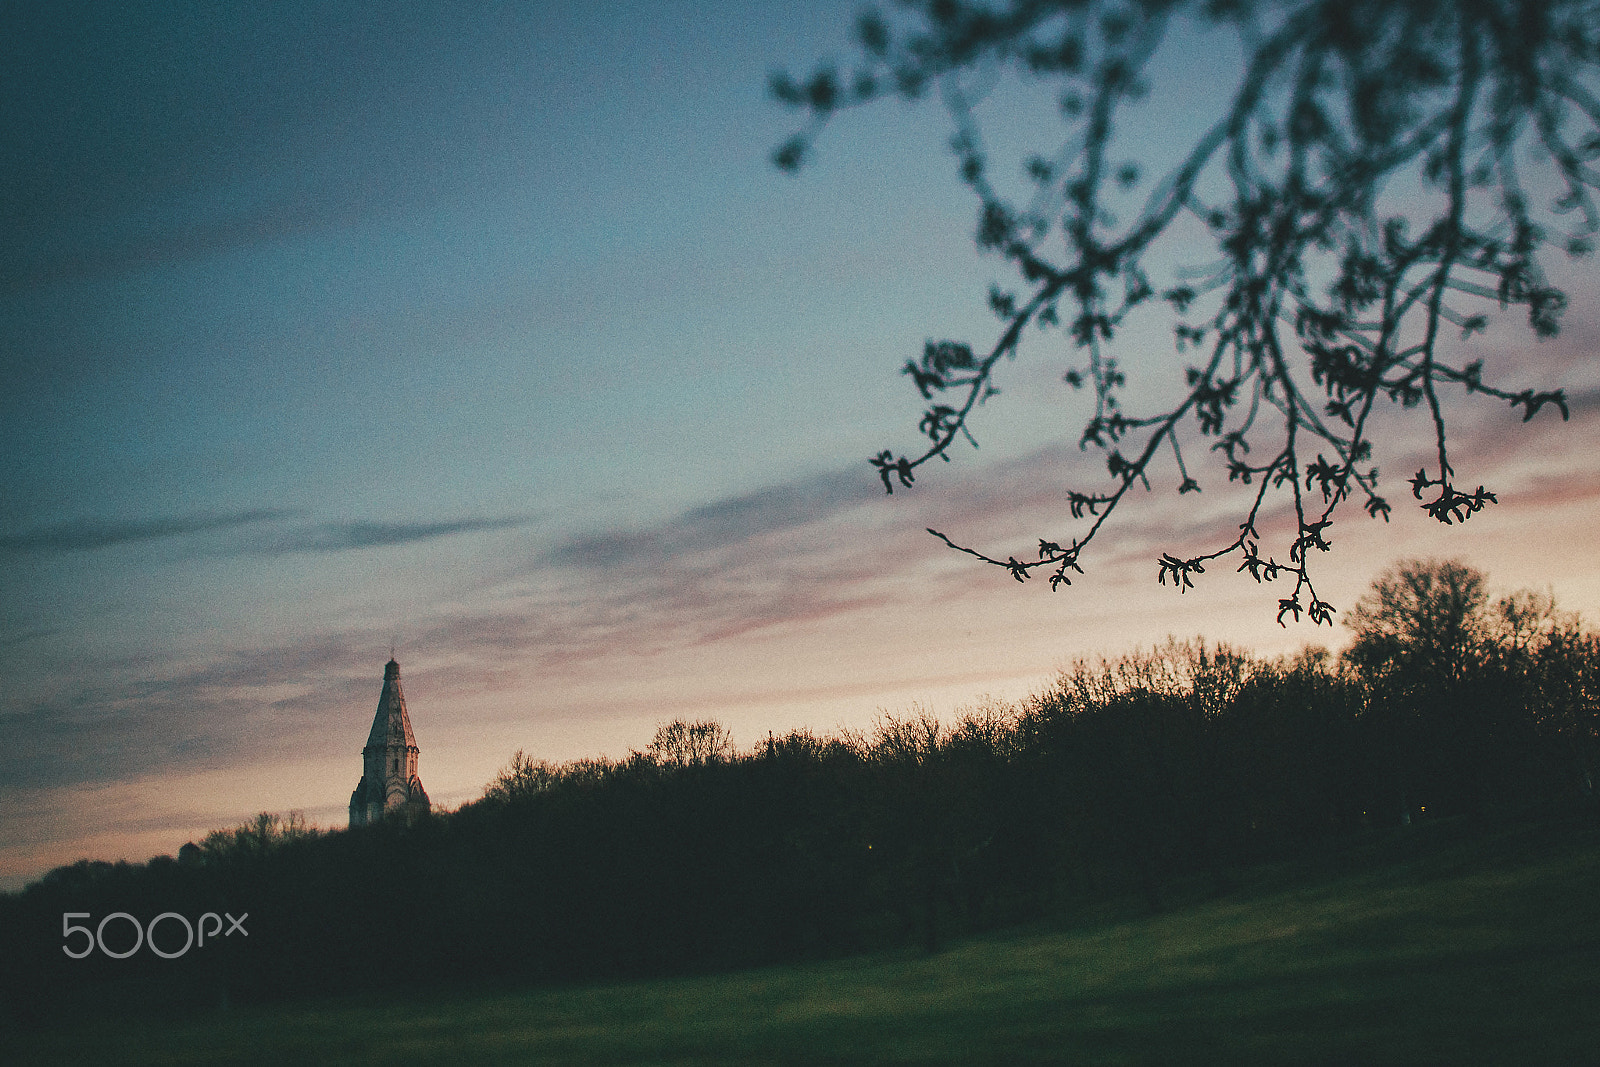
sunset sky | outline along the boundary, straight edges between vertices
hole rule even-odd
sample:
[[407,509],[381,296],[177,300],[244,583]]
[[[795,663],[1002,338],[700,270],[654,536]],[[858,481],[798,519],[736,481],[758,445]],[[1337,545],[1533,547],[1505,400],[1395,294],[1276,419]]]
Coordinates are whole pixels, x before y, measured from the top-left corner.
[[[545,760],[627,755],[672,717],[718,718],[747,749],[774,731],[868,727],[880,714],[959,709],[1037,691],[1071,660],[1198,634],[1271,654],[1348,640],[1344,628],[1276,625],[1278,595],[1221,563],[1185,595],[1156,584],[1156,559],[1231,541],[1240,513],[1216,467],[1197,471],[1206,492],[1179,500],[1170,469],[1138,499],[1068,591],[1015,582],[938,544],[928,525],[999,556],[1073,536],[1063,490],[1104,476],[1104,458],[1075,445],[1091,401],[1060,381],[1071,354],[1036,344],[1003,370],[1000,395],[975,424],[981,447],[925,469],[914,489],[886,498],[866,457],[915,449],[921,400],[898,368],[931,337],[991,344],[997,328],[983,298],[1005,265],[974,250],[974,206],[948,151],[949,121],[936,102],[887,102],[840,117],[800,176],[779,175],[768,160],[799,120],[767,98],[768,72],[848,55],[857,3],[130,3],[10,5],[0,51],[0,889],[82,857],[142,860],[261,811],[303,810],[315,824],[342,828],[391,647],[400,663],[425,786],[444,807],[472,800],[518,748]],[[1573,417],[1523,423],[1502,402],[1449,397],[1459,481],[1496,490],[1502,503],[1460,527],[1439,527],[1412,505],[1403,480],[1423,463],[1427,440],[1407,421],[1376,455],[1396,515],[1388,526],[1343,513],[1318,573],[1322,595],[1343,610],[1397,557],[1458,557],[1488,572],[1494,591],[1549,586],[1563,606],[1600,621],[1598,297],[1593,264],[1554,261],[1572,302],[1561,338],[1536,344],[1510,313],[1476,351],[1510,387],[1567,388]],[[1183,136],[1189,109],[1218,99],[1232,61],[1223,41],[1194,32],[1165,53],[1144,131],[1157,155]],[[1018,134],[1027,88],[1002,84],[988,102],[1002,149]],[[1121,355],[1131,374],[1175,367],[1167,335],[1152,333]]]

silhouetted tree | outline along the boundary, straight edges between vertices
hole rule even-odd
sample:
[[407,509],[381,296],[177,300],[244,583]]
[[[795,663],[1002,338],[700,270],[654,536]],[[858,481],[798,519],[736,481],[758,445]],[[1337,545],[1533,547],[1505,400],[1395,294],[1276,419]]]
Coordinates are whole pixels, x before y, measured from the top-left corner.
[[1540,735],[1549,741],[1557,781],[1569,783],[1592,802],[1600,799],[1595,780],[1600,771],[1600,635],[1585,630],[1570,618],[1562,625],[1552,628],[1534,656],[1532,666],[1526,676],[1541,698],[1533,712]]
[[1482,573],[1458,561],[1412,560],[1393,565],[1378,578],[1349,615],[1355,635],[1343,658],[1366,683],[1369,694],[1366,722],[1374,737],[1376,757],[1403,824],[1421,810],[1480,809],[1481,798],[1471,764],[1482,734],[1479,712],[1482,694],[1465,684],[1477,676],[1484,653],[1486,581]]
[[302,811],[292,811],[287,814],[261,812],[251,820],[229,830],[215,830],[207,834],[199,844],[201,859],[216,860],[225,857],[241,857],[260,856],[277,850],[290,843],[314,838],[322,832],[308,823]]
[[1486,613],[1486,657],[1479,696],[1494,713],[1493,753],[1487,764],[1500,779],[1515,775],[1519,792],[1532,797],[1569,795],[1574,789],[1585,796],[1594,796],[1594,773],[1600,753],[1600,642],[1574,613],[1560,611],[1552,591],[1520,590],[1496,599]]
[[[1184,591],[1211,561],[1229,556],[1259,581],[1293,577],[1277,617],[1332,622],[1333,607],[1317,595],[1308,563],[1346,499],[1387,520],[1392,504],[1378,492],[1373,417],[1385,403],[1422,412],[1435,444],[1433,459],[1409,480],[1413,497],[1440,523],[1461,522],[1497,499],[1491,490],[1459,483],[1447,444],[1443,386],[1509,403],[1527,421],[1547,405],[1568,416],[1563,393],[1493,385],[1467,345],[1498,310],[1518,305],[1537,339],[1555,335],[1566,300],[1541,266],[1549,247],[1585,256],[1599,227],[1600,98],[1593,92],[1600,59],[1600,4],[1575,0],[907,0],[893,19],[869,12],[858,25],[860,56],[848,72],[826,63],[804,79],[777,73],[770,87],[780,101],[810,113],[810,125],[775,152],[779,168],[798,169],[826,123],[842,109],[894,92],[911,99],[936,89],[952,117],[960,176],[979,199],[978,244],[1016,268],[1017,287],[992,287],[988,302],[1001,323],[998,338],[980,349],[960,340],[932,340],[904,368],[926,401],[923,451],[873,458],[886,490],[912,485],[915,470],[970,434],[977,408],[996,393],[1001,360],[1016,356],[1028,332],[1063,332],[1071,358],[1064,377],[1096,397],[1079,442],[1105,452],[1108,481],[1067,494],[1074,530],[1040,539],[1035,558],[994,557],[930,533],[1021,580],[1042,569],[1054,587],[1069,583],[1090,544],[1135,485],[1149,489],[1164,456],[1180,495],[1202,488],[1194,448],[1220,456],[1228,481],[1251,487],[1233,538],[1198,556],[1161,556],[1158,577]],[[1151,66],[1167,42],[1200,27],[1231,34],[1244,58],[1232,91],[1193,93],[1168,115],[1193,122],[1177,163],[1151,176],[1143,164],[1149,148],[1118,139],[1118,121],[1148,93]],[[977,105],[1006,70],[1053,90],[1064,124],[1024,163],[1031,190],[1013,196],[985,153]],[[1136,411],[1123,402],[1129,371],[1114,345],[1137,318],[1171,315],[1181,388],[1171,406]],[[1264,552],[1261,523],[1277,498],[1294,512],[1278,558]]]
[[[1411,560],[1396,564],[1384,572],[1348,615],[1347,624],[1354,630],[1354,639],[1344,654],[1347,660],[1368,677],[1402,676],[1429,681],[1458,681],[1482,652],[1488,633],[1486,577],[1483,573],[1459,561]],[[1518,617],[1513,625],[1523,627],[1530,622]]]
[[1375,754],[1399,793],[1403,820],[1425,803],[1479,814],[1491,802],[1524,802],[1554,798],[1592,785],[1594,744],[1592,679],[1595,669],[1595,643],[1576,616],[1558,610],[1552,593],[1518,590],[1490,602],[1483,573],[1458,561],[1409,560],[1385,570],[1349,616],[1356,634],[1343,659],[1361,678],[1368,693],[1367,721],[1376,735]]
[[732,752],[732,743],[728,731],[716,721],[687,722],[679,719],[659,727],[648,749],[648,754],[664,766],[696,766],[725,760]]
[[510,763],[497,774],[495,779],[485,788],[485,799],[507,802],[520,800],[549,791],[560,780],[561,772],[559,768],[543,760],[533,760],[520,748],[514,755]]

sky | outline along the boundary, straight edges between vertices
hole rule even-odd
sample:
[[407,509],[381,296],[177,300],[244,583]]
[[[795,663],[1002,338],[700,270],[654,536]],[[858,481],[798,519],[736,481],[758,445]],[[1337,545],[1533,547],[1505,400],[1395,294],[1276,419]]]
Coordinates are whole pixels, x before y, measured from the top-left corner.
[[[1139,497],[1069,590],[1017,583],[940,545],[926,526],[1001,556],[1072,535],[1063,492],[1102,473],[1104,459],[1076,448],[1088,401],[1060,381],[1070,354],[1034,344],[1009,366],[969,448],[887,497],[866,458],[915,448],[921,400],[897,369],[932,337],[993,343],[986,289],[1007,274],[973,247],[974,206],[955,174],[948,118],[935,103],[884,102],[837,119],[799,176],[778,174],[769,155],[799,124],[766,94],[769,72],[849,55],[854,3],[191,3],[7,4],[0,70],[0,889],[80,858],[144,860],[263,811],[301,811],[321,827],[343,827],[388,657],[398,658],[429,795],[444,808],[473,800],[517,749],[544,760],[626,756],[673,718],[717,718],[747,750],[773,731],[867,729],[883,715],[959,712],[1038,691],[1074,660],[1197,635],[1270,654],[1347,641],[1344,627],[1277,626],[1277,590],[1216,566],[1187,594],[1156,584],[1156,558],[1231,541],[1239,502],[1209,467],[1200,498],[1159,483]],[[1574,417],[1523,424],[1499,403],[1450,401],[1460,478],[1496,489],[1502,503],[1462,526],[1443,528],[1409,506],[1401,477],[1423,464],[1427,441],[1398,421],[1380,461],[1397,512],[1388,526],[1345,514],[1317,574],[1322,596],[1344,609],[1396,558],[1459,557],[1489,573],[1492,589],[1551,588],[1563,606],[1600,620],[1595,343],[1592,266],[1561,267],[1573,303],[1561,338],[1539,344],[1497,325],[1476,344],[1515,387],[1568,388]],[[1222,92],[1228,49],[1194,36],[1165,52],[1139,136],[1157,157],[1181,139],[1188,108]],[[1039,119],[1026,87],[1002,85],[984,104],[1000,150],[1029,143]],[[1170,365],[1170,341],[1136,337],[1126,367]]]

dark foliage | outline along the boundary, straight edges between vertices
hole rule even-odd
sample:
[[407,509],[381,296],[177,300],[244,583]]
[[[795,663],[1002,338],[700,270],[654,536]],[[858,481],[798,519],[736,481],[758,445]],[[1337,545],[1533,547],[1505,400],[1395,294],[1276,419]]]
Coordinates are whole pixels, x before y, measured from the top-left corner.
[[[864,15],[854,70],[824,64],[806,79],[774,75],[773,96],[810,116],[810,124],[774,154],[780,169],[799,169],[826,123],[843,109],[895,93],[912,99],[936,90],[952,117],[959,174],[979,200],[977,244],[1015,268],[1017,288],[989,291],[1000,334],[984,351],[957,340],[930,341],[904,368],[925,401],[922,452],[872,458],[887,491],[912,486],[916,469],[971,434],[976,410],[996,393],[1001,360],[1015,357],[1027,333],[1062,334],[1068,384],[1092,386],[1096,402],[1079,441],[1106,454],[1107,483],[1067,494],[1076,533],[1039,540],[1036,559],[997,558],[930,533],[1021,580],[1043,569],[1054,588],[1072,581],[1086,550],[1134,486],[1149,490],[1164,456],[1181,495],[1203,488],[1193,452],[1213,456],[1228,482],[1250,487],[1236,533],[1210,553],[1159,559],[1159,580],[1187,591],[1210,562],[1229,557],[1258,581],[1294,577],[1277,618],[1331,623],[1334,609],[1316,594],[1309,563],[1345,500],[1387,520],[1393,505],[1378,490],[1373,416],[1384,405],[1416,410],[1430,425],[1436,458],[1409,480],[1417,504],[1442,524],[1460,523],[1496,500],[1495,492],[1459,482],[1446,443],[1445,388],[1500,401],[1530,419],[1545,407],[1568,417],[1564,394],[1492,384],[1467,343],[1501,310],[1520,308],[1535,339],[1554,336],[1567,301],[1540,266],[1548,251],[1586,256],[1600,223],[1594,192],[1600,185],[1600,99],[1592,92],[1600,59],[1600,5],[1583,0],[905,0],[893,19]],[[1177,162],[1161,173],[1145,174],[1151,147],[1119,140],[1118,123],[1148,95],[1151,64],[1164,45],[1202,27],[1232,38],[1242,58],[1237,82],[1207,110],[1191,93],[1181,115],[1195,120]],[[1056,96],[1062,123],[1023,167],[1029,192],[1010,194],[985,149],[977,117],[981,101],[1007,72]],[[1136,413],[1126,404],[1129,368],[1115,344],[1137,319],[1157,314],[1172,321],[1181,392],[1173,406]],[[1293,513],[1278,554],[1265,553],[1262,530],[1276,509]]]
[[1489,602],[1484,574],[1458,561],[1410,560],[1383,574],[1353,612],[1356,636],[1344,659],[1364,680],[1365,717],[1372,730],[1376,771],[1391,791],[1399,819],[1407,822],[1429,803],[1439,810],[1475,815],[1529,781],[1558,782],[1591,796],[1600,738],[1596,638],[1583,630],[1576,617],[1556,610],[1553,595],[1523,591]]
[[[586,760],[553,766],[518,753],[478,801],[456,812],[332,833],[266,815],[171,858],[139,865],[80,862],[0,900],[1,993],[8,1018],[26,1023],[108,1009],[192,1011],[233,1003],[344,992],[653,975],[800,959],[903,944],[936,950],[948,936],[1124,896],[1163,908],[1177,888],[1225,891],[1241,866],[1333,848],[1357,834],[1423,819],[1595,811],[1593,777],[1600,764],[1600,642],[1544,595],[1524,592],[1488,602],[1481,575],[1457,563],[1408,562],[1385,576],[1359,613],[1367,626],[1342,662],[1317,649],[1273,662],[1196,641],[1072,667],[1048,690],[1017,705],[982,706],[947,725],[924,715],[883,718],[872,732],[821,738],[798,731],[737,754],[714,723],[668,723],[649,750],[620,761]],[[142,951],[124,960],[65,957],[62,914],[120,912],[145,921],[162,912],[248,914],[248,936],[224,938],[172,961]]]

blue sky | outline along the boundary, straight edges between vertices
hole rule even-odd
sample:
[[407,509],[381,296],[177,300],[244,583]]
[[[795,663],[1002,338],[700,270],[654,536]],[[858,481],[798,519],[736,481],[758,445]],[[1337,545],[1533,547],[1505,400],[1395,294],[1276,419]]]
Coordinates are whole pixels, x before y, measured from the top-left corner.
[[[1072,658],[1197,633],[1274,653],[1344,635],[1274,625],[1275,593],[1224,572],[1181,599],[1154,584],[1156,556],[1233,530],[1224,490],[1182,513],[1163,492],[1135,503],[1126,534],[1061,595],[971,566],[922,532],[929,524],[1006,553],[1061,529],[1062,486],[1103,463],[1074,447],[1085,411],[1045,352],[1007,369],[1006,394],[979,425],[983,447],[886,499],[865,457],[914,446],[918,399],[896,369],[930,337],[992,338],[984,293],[1001,268],[973,250],[973,211],[945,147],[949,123],[936,105],[889,102],[841,118],[800,177],[774,172],[768,156],[796,122],[765,95],[769,71],[847,54],[854,4],[37,4],[10,8],[0,56],[0,812],[0,886],[83,856],[141,859],[261,810],[303,809],[322,825],[341,826],[390,647],[400,659],[429,793],[449,805],[473,798],[516,748],[549,759],[626,754],[672,716],[719,717],[743,746],[795,725],[824,731],[923,706],[939,713],[1036,689]],[[1383,530],[1346,519],[1324,571],[1324,595],[1344,607],[1400,554],[1458,555],[1487,570],[1499,587],[1551,584],[1567,606],[1600,616],[1594,549],[1595,327],[1577,320],[1524,371],[1511,331],[1483,341],[1526,385],[1567,386],[1578,400],[1572,424],[1523,427],[1507,412],[1466,424],[1475,481],[1502,475],[1504,507],[1447,536],[1408,513]],[[1226,53],[1178,47],[1162,70],[1192,100],[1226,68]],[[1030,134],[1026,95],[1002,89],[991,107],[1001,150]],[[1183,114],[1167,106],[1141,119],[1150,152],[1167,149]],[[1386,470],[1410,472],[1419,442],[1403,437]]]

